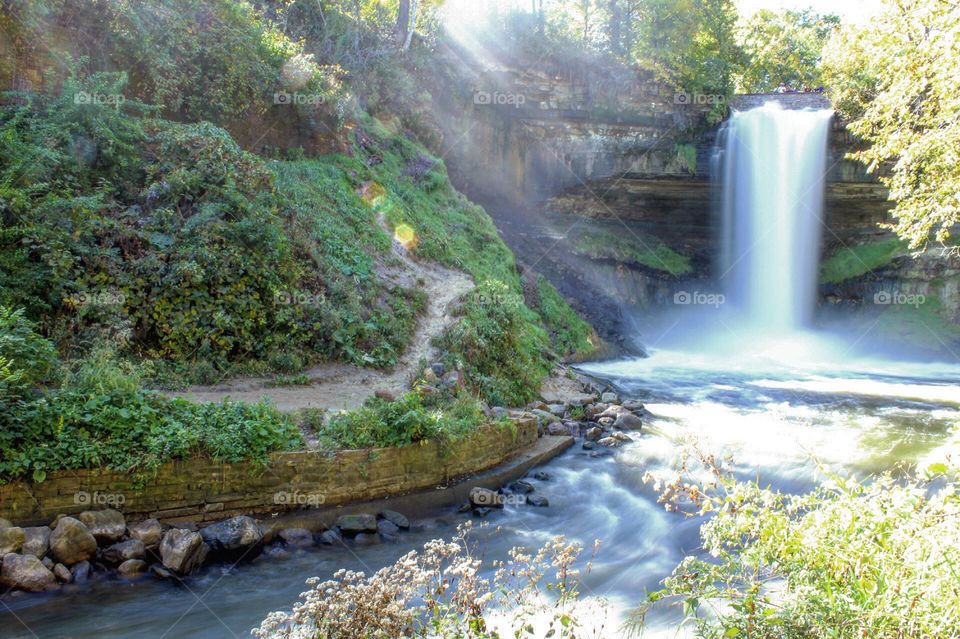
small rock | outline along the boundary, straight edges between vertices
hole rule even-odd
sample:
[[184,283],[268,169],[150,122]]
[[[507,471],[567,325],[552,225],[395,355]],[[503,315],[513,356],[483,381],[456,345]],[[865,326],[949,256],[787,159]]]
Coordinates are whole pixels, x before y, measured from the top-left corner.
[[384,540],[393,541],[399,539],[400,533],[400,529],[396,525],[386,519],[378,521],[378,533]]
[[104,550],[101,556],[103,560],[110,564],[117,565],[133,559],[142,559],[146,556],[146,551],[144,543],[137,539],[132,539],[112,545]]
[[150,571],[159,578],[171,580],[176,578],[175,574],[160,564],[154,564],[150,566]]
[[540,481],[549,481],[551,478],[548,472],[543,471],[539,471],[533,474],[533,478]]
[[344,515],[337,518],[335,526],[346,536],[351,536],[362,533],[375,533],[377,530],[377,521],[375,516],[370,514],[357,514],[353,515]]
[[382,389],[378,390],[374,393],[376,397],[387,402],[391,402],[391,403],[396,401],[396,395],[388,390]]
[[535,487],[527,481],[519,480],[510,483],[507,487],[509,491],[515,494],[529,494],[535,492]]
[[304,548],[309,547],[314,545],[314,538],[312,532],[303,528],[282,529],[278,536],[286,545],[295,547]]
[[531,413],[540,419],[543,424],[550,424],[559,421],[557,416],[551,413],[546,410],[537,409],[533,409]]
[[138,576],[147,571],[147,563],[140,559],[130,559],[120,564],[117,571],[120,576],[126,578],[130,578]]
[[368,546],[380,543],[380,537],[375,533],[358,533],[354,538],[355,543],[360,546]]
[[115,510],[107,509],[98,511],[84,511],[79,516],[79,520],[83,523],[98,542],[102,544],[110,544],[123,539],[126,532],[126,523],[123,515]]
[[609,448],[613,448],[621,446],[623,442],[615,437],[610,436],[601,439],[596,443],[602,446]]
[[410,523],[407,517],[400,513],[392,510],[383,510],[378,513],[377,518],[383,520],[389,521],[400,529],[403,530],[408,530],[410,527]]
[[341,534],[335,530],[330,529],[323,532],[320,536],[320,542],[325,545],[339,545],[343,543]]
[[546,433],[552,436],[569,436],[570,432],[566,426],[559,422],[548,423]]
[[273,542],[276,536],[277,530],[271,525],[258,520],[258,526],[261,532],[263,545],[267,545]]
[[7,526],[0,529],[0,558],[9,553],[19,553],[23,547],[26,537],[24,529],[12,526]]
[[59,562],[69,566],[90,559],[97,550],[97,540],[82,522],[71,517],[61,517],[58,522],[49,539],[50,551],[54,558]]
[[465,513],[470,512],[473,507],[469,500],[461,504],[458,509],[458,513]]
[[557,417],[562,417],[566,411],[566,406],[563,404],[549,404],[547,407],[547,411]]
[[430,364],[430,368],[437,377],[441,377],[444,375],[445,369],[443,362],[435,362]]
[[53,572],[55,576],[60,582],[65,583],[71,583],[73,580],[73,575],[71,571],[64,565],[58,562],[54,567]]
[[433,369],[428,366],[424,371],[421,380],[427,384],[435,386],[439,383],[439,378]]
[[265,549],[263,556],[269,559],[285,559],[291,556],[289,551],[285,549],[286,548],[277,544]]
[[596,441],[602,438],[603,432],[601,428],[597,427],[591,427],[586,431],[585,435],[585,439],[589,441]]
[[645,410],[645,405],[641,402],[637,400],[627,400],[622,402],[622,406],[626,409],[632,412],[636,412]]
[[605,392],[601,394],[601,402],[611,404],[619,404],[620,400],[619,396],[613,392]]
[[43,557],[41,558],[40,559],[44,566],[51,570],[54,568],[55,562],[49,557]]
[[614,433],[610,436],[617,440],[625,443],[634,441],[633,439],[624,433],[619,431]]
[[439,393],[439,389],[435,386],[427,384],[420,384],[416,389],[418,393],[421,397],[427,397]]
[[80,584],[84,583],[89,580],[91,569],[91,564],[87,561],[82,561],[74,565],[70,570],[73,583]]
[[596,421],[602,428],[607,429],[611,428],[616,418],[610,417],[601,417]]
[[446,387],[452,389],[461,389],[465,387],[466,383],[464,375],[459,371],[450,371],[442,376],[442,384]]
[[582,449],[585,450],[593,450],[596,446],[595,442],[591,441],[585,441],[582,445]]
[[601,421],[603,419],[608,419],[615,420],[624,414],[631,414],[630,411],[623,407],[618,405],[611,405],[603,411],[596,417],[597,421]]
[[262,544],[263,535],[258,524],[253,518],[246,516],[237,516],[203,528],[200,532],[201,537],[214,553],[221,554],[247,554],[249,550]]
[[146,549],[151,550],[157,550],[163,538],[163,527],[157,519],[147,519],[134,525],[129,528],[129,534],[131,538],[140,540]]
[[25,539],[23,543],[21,553],[28,554],[41,558],[45,556],[49,550],[49,542],[51,533],[51,529],[46,526],[33,527],[23,528]]
[[491,409],[492,413],[492,418],[497,421],[506,420],[510,418],[510,411],[503,407],[494,407]]
[[481,487],[475,487],[470,490],[469,497],[470,503],[474,508],[481,507],[488,507],[503,508],[504,497],[497,492]]
[[632,413],[626,412],[618,416],[612,425],[612,427],[620,430],[632,430],[636,431],[641,430],[642,424],[642,420]]
[[526,502],[529,505],[535,507],[549,507],[549,502],[547,498],[543,496],[539,495],[532,495],[527,497]]
[[476,507],[472,509],[472,514],[477,517],[484,518],[492,512],[492,509],[487,507]]
[[45,590],[55,582],[55,576],[49,569],[44,566],[38,558],[32,555],[21,555],[14,553],[8,553],[3,558],[0,568],[0,584],[10,588],[15,588],[32,592],[39,592]]
[[174,528],[167,531],[160,545],[159,550],[164,567],[180,575],[188,575],[204,563],[210,549],[204,542],[202,536],[198,533],[183,529]]
[[574,421],[565,421],[563,424],[566,429],[568,434],[575,437],[579,437],[581,432],[581,423]]

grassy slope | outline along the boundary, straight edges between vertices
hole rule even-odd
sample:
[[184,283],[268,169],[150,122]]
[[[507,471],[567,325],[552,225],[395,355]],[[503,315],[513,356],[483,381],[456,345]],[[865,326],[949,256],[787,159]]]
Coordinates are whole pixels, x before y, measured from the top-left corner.
[[878,269],[892,262],[894,258],[906,251],[906,243],[896,238],[850,247],[845,247],[838,249],[821,264],[821,281],[825,283],[837,283],[860,276]]
[[595,259],[611,259],[619,262],[635,264],[676,276],[687,274],[692,270],[689,258],[675,252],[657,238],[647,237],[640,240],[604,232],[591,230],[577,237],[574,241],[573,249],[575,253]]

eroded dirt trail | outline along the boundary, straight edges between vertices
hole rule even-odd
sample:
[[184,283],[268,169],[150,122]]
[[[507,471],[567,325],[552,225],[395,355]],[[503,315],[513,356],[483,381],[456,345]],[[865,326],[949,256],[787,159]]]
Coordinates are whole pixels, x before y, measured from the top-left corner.
[[453,321],[455,301],[474,288],[473,278],[462,272],[414,260],[401,244],[394,241],[391,264],[380,267],[381,275],[389,281],[406,286],[420,285],[427,296],[427,305],[407,350],[393,369],[386,371],[362,368],[351,364],[335,363],[319,365],[304,372],[310,381],[310,385],[272,387],[272,377],[253,377],[239,378],[213,386],[198,386],[168,395],[200,402],[218,402],[228,398],[235,401],[254,402],[266,397],[281,411],[290,412],[305,408],[320,408],[334,411],[355,409],[379,390],[400,394],[407,389],[421,359],[431,360],[433,355],[432,340],[444,332]]

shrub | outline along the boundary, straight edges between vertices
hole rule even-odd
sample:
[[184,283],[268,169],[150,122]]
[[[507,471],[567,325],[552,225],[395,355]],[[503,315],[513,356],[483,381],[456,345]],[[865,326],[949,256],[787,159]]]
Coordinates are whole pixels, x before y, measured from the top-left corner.
[[508,406],[522,405],[534,399],[541,383],[551,369],[551,360],[547,352],[549,341],[536,316],[524,303],[522,295],[501,282],[488,280],[481,283],[467,298],[460,311],[462,318],[441,337],[440,342],[447,354],[447,364],[451,367],[465,370],[467,378],[476,388],[482,397],[492,404]]
[[[503,636],[541,636],[568,639],[585,636],[576,614],[596,615],[597,611],[578,607],[580,575],[590,570],[589,563],[583,571],[574,565],[583,549],[558,536],[534,552],[514,547],[507,562],[499,562],[492,580],[482,576],[483,562],[475,556],[467,537],[471,528],[467,523],[452,541],[433,540],[425,544],[422,551],[411,551],[393,564],[369,576],[359,572],[340,570],[329,580],[311,579],[306,582],[310,588],[294,606],[292,613],[272,612],[252,634],[261,639],[335,639],[417,637],[457,637],[475,639],[493,639]],[[499,612],[506,612],[506,623],[497,623],[491,619]],[[556,582],[547,581],[548,572],[556,575]]]
[[486,420],[477,400],[466,397],[440,402],[428,402],[412,391],[393,402],[371,397],[360,409],[335,416],[317,433],[322,443],[332,448],[356,449],[382,447],[398,447],[428,440],[444,442],[458,439],[471,433]]
[[48,380],[57,361],[56,349],[52,343],[36,333],[34,324],[25,318],[23,308],[13,311],[0,305],[0,398],[5,394],[18,394],[31,387]]
[[960,512],[960,501],[954,485],[915,480],[902,481],[885,474],[865,484],[835,476],[807,495],[789,495],[763,488],[756,482],[735,482],[715,472],[720,488],[715,490],[682,480],[667,487],[665,497],[670,503],[688,504],[714,516],[700,530],[709,558],[687,557],[641,610],[641,614],[662,597],[686,607],[688,620],[701,638],[751,637],[756,639],[793,637],[843,639],[910,637],[944,638],[960,636],[960,593],[957,589],[957,571],[960,566],[960,529],[954,523]]

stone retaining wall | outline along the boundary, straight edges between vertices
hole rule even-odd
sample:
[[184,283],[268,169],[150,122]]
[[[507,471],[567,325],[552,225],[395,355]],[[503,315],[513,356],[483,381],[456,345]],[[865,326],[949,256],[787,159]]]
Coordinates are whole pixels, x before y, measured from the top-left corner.
[[140,485],[127,473],[103,469],[55,472],[42,483],[17,482],[0,486],[0,516],[19,525],[46,525],[58,514],[74,514],[87,510],[115,508],[125,514],[128,522],[155,516],[165,522],[217,520],[238,514],[261,514],[285,512],[307,507],[330,506],[379,499],[446,485],[456,480],[501,464],[538,440],[536,419],[516,422],[513,428],[496,425],[484,425],[473,437],[444,446],[432,441],[401,448],[342,451],[334,453],[310,451],[274,453],[265,469],[248,462],[234,465],[205,458],[167,463]]

